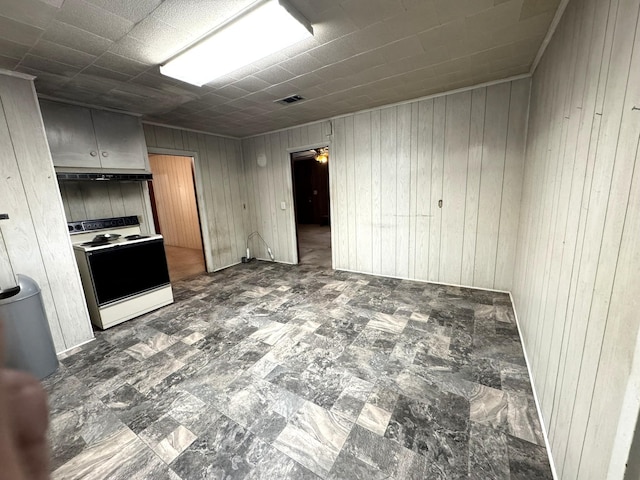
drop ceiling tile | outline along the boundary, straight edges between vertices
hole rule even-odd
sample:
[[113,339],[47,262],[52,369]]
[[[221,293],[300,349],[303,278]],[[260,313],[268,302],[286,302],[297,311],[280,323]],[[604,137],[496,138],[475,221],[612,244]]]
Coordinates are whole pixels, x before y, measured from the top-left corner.
[[3,0],[0,12],[2,16],[6,17],[24,24],[44,29],[48,25],[59,10],[58,8],[38,0]]
[[270,87],[263,91],[275,96],[277,99],[284,98],[288,96],[296,94],[297,90],[295,86],[288,82],[286,82]]
[[198,105],[200,105],[200,110],[217,106],[227,103],[229,100],[228,98],[218,95],[214,93],[209,93],[204,95],[194,102]]
[[104,68],[127,75],[135,76],[149,69],[149,65],[137,62],[131,59],[109,52],[107,52],[101,56],[95,61],[95,65]]
[[239,98],[228,103],[227,105],[235,109],[244,110],[244,109],[258,106],[258,103],[243,98]]
[[29,51],[30,47],[7,40],[0,38],[0,53],[4,56],[10,58],[20,59]]
[[[434,13],[429,10],[424,13],[418,14],[410,12],[404,12],[386,21],[381,28],[390,33],[396,32],[401,34],[397,35],[395,39],[411,36],[441,25]],[[432,7],[431,3],[424,4]]]
[[87,0],[87,2],[128,20],[134,23],[137,23],[146,17],[158,7],[162,2],[162,0],[137,0],[133,1],[129,0]]
[[557,8],[557,3],[553,0],[525,0],[522,6],[520,20],[523,20],[542,14],[542,13],[555,12]]
[[220,88],[215,89],[214,92],[216,95],[227,98],[228,100],[240,98],[248,94],[249,92],[243,89],[233,85],[227,85]]
[[494,41],[494,46],[500,43],[505,43],[511,41],[518,41],[525,37],[542,36],[546,35],[546,28],[551,22],[555,14],[554,10],[518,22],[517,24],[509,24],[497,29],[493,29],[489,33]]
[[341,37],[359,29],[359,27],[347,16],[342,8],[336,6],[322,12],[305,17],[312,23],[314,31],[314,37],[319,43],[324,43]]
[[275,65],[256,73],[255,76],[260,79],[271,85],[281,83],[285,81],[290,80],[294,75],[277,65]]
[[93,70],[88,69],[77,75],[69,82],[69,86],[73,87],[77,90],[83,90],[87,92],[94,92],[95,96],[110,92],[120,85],[120,81],[110,78],[102,73],[104,72]]
[[279,66],[296,75],[300,75],[317,69],[323,66],[324,64],[306,52],[286,60],[280,63]]
[[343,78],[336,78],[332,80],[324,82],[317,87],[326,94],[332,94],[344,90],[348,89],[354,86],[353,81],[349,78],[341,77]]
[[40,40],[30,51],[31,54],[46,58],[78,67],[83,68],[91,64],[96,58],[96,56],[55,43],[45,40]]
[[308,37],[296,43],[291,46],[287,47],[279,52],[284,57],[281,61],[295,57],[321,45],[322,43],[315,37]]
[[186,0],[166,0],[162,4],[153,14],[154,18],[163,22],[171,25],[179,30],[192,31],[199,36],[203,35],[212,30],[225,21],[255,1],[256,0],[201,0],[197,2]]
[[473,15],[466,16],[465,21],[467,28],[471,27],[477,30],[485,30],[489,31],[494,29],[498,26],[503,25],[513,24],[519,21],[521,6],[521,0],[501,4]]
[[100,100],[101,96],[97,94],[94,90],[86,90],[79,87],[75,86],[73,91],[66,89],[59,89],[55,92],[53,96],[58,100],[65,101],[78,102],[88,104],[95,104],[99,103],[104,105]]
[[383,28],[379,25],[372,25],[361,30],[355,31],[343,37],[351,44],[355,53],[363,53],[380,47],[405,36],[403,33],[399,34],[398,32]]
[[13,70],[18,65],[19,61],[18,59],[8,57],[0,55],[0,68],[1,68],[9,70]]
[[132,76],[123,73],[100,67],[96,65],[91,65],[84,69],[82,73],[93,76],[99,78],[104,78],[114,80],[120,82],[125,82],[133,78]]
[[302,90],[307,88],[316,86],[323,83],[325,80],[317,74],[312,72],[302,75],[298,76],[288,81],[297,88]]
[[71,78],[69,77],[55,74],[44,71],[31,68],[20,65],[15,70],[36,77],[36,82],[37,84],[39,79],[41,82],[45,82],[50,86],[54,84],[58,86],[58,88],[70,82]]
[[55,20],[54,20],[45,31],[41,38],[61,45],[93,55],[99,55],[107,51],[113,43],[113,41],[86,31],[74,26]]
[[28,53],[22,60],[20,64],[26,67],[31,68],[69,77],[73,76],[79,72],[80,68],[65,64],[60,63],[52,60],[36,56]]
[[105,38],[112,40],[117,40],[126,34],[133,27],[134,23],[129,20],[120,17],[88,3],[82,0],[66,0],[56,17],[57,20],[77,27]]
[[395,15],[403,8],[402,3],[398,0],[340,0],[340,6],[348,17],[356,24],[359,29],[379,22]]
[[424,50],[428,52],[430,48],[449,44],[452,38],[457,41],[463,35],[467,27],[464,19],[457,19],[455,21],[429,29],[417,35],[423,46]]
[[271,108],[268,103],[272,103],[275,100],[282,98],[266,91],[260,91],[248,95],[242,98],[254,101],[254,102],[261,103],[267,106],[264,108]]
[[147,71],[135,77],[133,83],[147,86],[163,90],[170,91],[181,91],[185,93],[189,91],[181,89],[173,82],[168,77],[157,74],[149,73]]
[[[239,80],[231,84],[248,92],[254,91],[258,91],[268,87],[273,84],[269,82],[252,75],[250,75]],[[289,73],[289,78],[291,75]]]
[[344,37],[325,44],[309,51],[309,54],[321,62],[328,64],[335,63],[353,56],[361,52],[355,49],[347,37]]
[[157,54],[163,56],[165,60],[176,54],[192,42],[194,38],[194,35],[182,30],[178,29],[151,16],[138,23],[130,32],[129,36],[147,45],[153,46],[156,50]]
[[420,41],[415,35],[389,44],[376,50],[387,62],[398,60],[403,58],[416,56],[424,54],[425,52]]
[[157,44],[154,45],[148,44],[136,39],[129,35],[127,35],[111,46],[109,52],[146,64],[157,64],[162,63],[168,59],[173,49],[168,49]]
[[41,35],[43,31],[42,29],[24,24],[2,16],[0,16],[0,38],[16,43],[24,45],[31,46],[35,44]]
[[[440,23],[444,24],[458,18],[463,18],[489,9],[494,6],[494,0],[434,0],[435,9]],[[521,3],[523,0],[511,0],[511,3]]]

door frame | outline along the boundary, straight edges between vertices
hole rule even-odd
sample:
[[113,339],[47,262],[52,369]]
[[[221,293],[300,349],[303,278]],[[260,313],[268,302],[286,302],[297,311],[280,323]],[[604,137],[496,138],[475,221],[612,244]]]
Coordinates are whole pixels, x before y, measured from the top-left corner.
[[[333,150],[331,141],[328,139],[322,142],[318,142],[311,144],[286,148],[288,158],[287,167],[289,171],[288,177],[291,184],[289,191],[289,199],[290,205],[295,206],[295,201],[293,187],[294,178],[293,177],[293,163],[292,154],[301,151],[325,147],[329,147],[328,175],[329,177],[329,206],[330,218],[329,222],[331,233],[331,243],[332,269],[335,269],[335,250],[333,247],[335,243],[335,229],[333,228],[334,210],[334,204],[333,200],[334,196],[333,180],[333,168],[332,155]],[[300,264],[299,253],[299,246],[298,241],[295,208],[292,208],[289,217],[289,221],[291,226],[292,240],[296,246],[295,251],[295,264]]]
[[202,173],[200,165],[199,156],[198,152],[186,150],[170,149],[158,147],[147,147],[148,155],[153,154],[188,157],[192,157],[194,164],[195,192],[196,194],[197,206],[205,260],[205,268],[208,273],[213,273],[213,268],[212,247],[210,238],[208,234],[209,230],[206,207],[204,197],[204,186],[202,180]]

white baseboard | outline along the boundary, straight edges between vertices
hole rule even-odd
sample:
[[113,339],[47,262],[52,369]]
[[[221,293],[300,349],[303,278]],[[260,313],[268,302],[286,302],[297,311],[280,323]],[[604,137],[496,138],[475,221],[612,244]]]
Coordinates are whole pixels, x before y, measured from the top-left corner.
[[547,451],[551,469],[554,480],[558,480],[558,477],[549,441],[547,429],[543,419],[540,405],[535,385],[534,385],[532,372],[520,326],[514,300],[511,292],[509,292],[518,331],[530,380],[535,403]]
[[57,356],[64,355],[68,352],[82,346],[94,341],[95,339],[95,337],[94,337],[90,339],[72,347],[66,349],[62,351],[56,353]]
[[510,294],[510,291],[495,289],[487,288],[465,285],[456,284],[419,279],[412,278],[399,276],[385,275],[362,271],[340,268],[336,268],[335,270],[367,275],[379,277],[388,278],[411,281],[421,283],[426,283],[447,286],[472,289],[493,292]]

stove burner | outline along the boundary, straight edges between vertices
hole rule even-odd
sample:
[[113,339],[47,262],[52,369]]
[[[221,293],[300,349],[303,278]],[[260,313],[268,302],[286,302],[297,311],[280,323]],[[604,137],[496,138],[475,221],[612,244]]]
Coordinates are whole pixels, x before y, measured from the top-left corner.
[[149,238],[149,236],[140,235],[138,234],[133,234],[135,235],[130,235],[125,237],[126,240],[133,240]]
[[81,244],[81,246],[100,246],[109,244],[111,242],[108,240],[101,240],[99,241],[92,241],[86,242]]

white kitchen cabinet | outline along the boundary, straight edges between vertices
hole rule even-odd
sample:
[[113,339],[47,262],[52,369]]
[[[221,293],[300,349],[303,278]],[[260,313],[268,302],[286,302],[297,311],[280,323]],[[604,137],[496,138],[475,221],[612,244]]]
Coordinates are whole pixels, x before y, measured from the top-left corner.
[[40,104],[48,140],[55,167],[114,170],[130,170],[149,171],[143,130],[139,118],[134,116],[70,105],[45,100],[41,100]]
[[40,105],[46,131],[47,139],[53,160],[54,166],[65,167],[101,168],[101,164],[90,109],[66,104],[41,100]]

